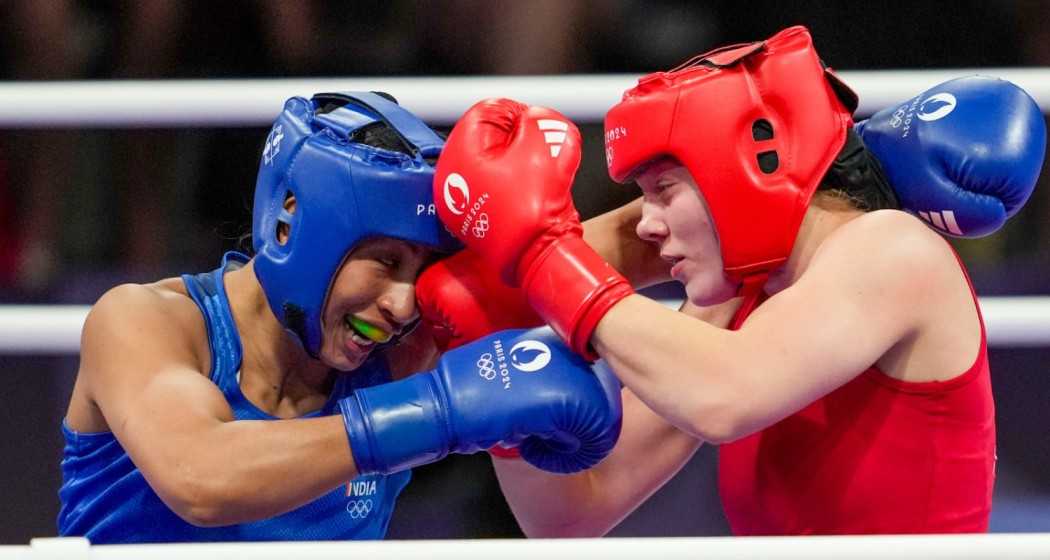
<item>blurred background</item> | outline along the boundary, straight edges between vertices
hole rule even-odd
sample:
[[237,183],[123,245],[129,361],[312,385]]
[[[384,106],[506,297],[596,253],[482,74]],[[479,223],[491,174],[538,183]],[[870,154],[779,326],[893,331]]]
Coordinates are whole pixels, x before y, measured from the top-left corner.
[[[689,56],[721,44],[762,39],[791,24],[809,25],[825,62],[842,70],[1050,66],[1050,3],[1038,1],[869,2],[799,3],[756,1],[525,0],[417,2],[394,0],[375,2],[229,0],[222,2],[155,0],[0,0],[0,80],[9,81],[51,80],[549,74],[643,72],[670,68]],[[211,269],[249,228],[252,191],[266,128],[0,130],[0,304],[25,303],[91,304],[110,286]],[[78,366],[76,356],[0,356],[5,391],[0,399],[0,543],[12,544],[54,534],[61,449],[59,426]],[[991,350],[999,429],[999,466],[992,524],[995,531],[1050,531],[1050,348]],[[391,538],[496,537],[520,534],[496,486],[487,455],[454,458],[416,471],[389,529]],[[1050,188],[1046,172],[1025,209],[992,238],[955,241],[981,295],[1050,294]],[[728,533],[715,487],[715,448],[705,447],[676,478],[615,531],[615,535],[712,535]],[[600,123],[581,123],[586,152],[574,195],[585,218],[634,198],[632,189],[612,184],[605,175]]]

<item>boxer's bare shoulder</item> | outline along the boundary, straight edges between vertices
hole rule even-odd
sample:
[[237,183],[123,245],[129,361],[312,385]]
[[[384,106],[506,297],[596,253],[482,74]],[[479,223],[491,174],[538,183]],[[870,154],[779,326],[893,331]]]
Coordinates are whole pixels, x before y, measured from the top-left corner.
[[98,350],[89,345],[96,342],[104,344],[111,337],[121,338],[127,335],[148,345],[157,339],[170,347],[183,347],[192,354],[197,354],[201,344],[206,348],[206,328],[200,311],[189,295],[181,279],[169,278],[148,284],[125,284],[114,287],[105,293],[92,308],[85,323],[82,343],[88,344],[87,351]]
[[[887,351],[877,364],[882,371],[892,377],[910,381],[931,381],[948,379],[968,369],[972,363],[980,345],[982,331],[973,294],[958,257],[943,237],[912,215],[900,211],[883,210],[864,214],[841,227],[821,246],[813,260],[828,258],[840,261],[868,280],[858,285],[870,287],[865,291],[858,291],[859,302],[878,301],[882,312],[913,315],[914,329]],[[881,297],[888,291],[892,297]]]
[[167,364],[178,365],[182,369],[207,375],[210,368],[210,354],[206,330],[201,314],[179,278],[171,278],[148,284],[122,284],[107,291],[92,308],[87,317],[81,336],[81,362],[67,416],[67,423],[74,429],[85,432],[109,431],[109,427],[97,403],[99,386],[111,387],[130,376],[146,376]]
[[[943,291],[946,282],[955,279],[964,280],[960,270],[960,264],[951,247],[941,235],[931,229],[917,218],[905,212],[896,210],[880,210],[863,214],[840,227],[822,243],[815,258],[820,258],[821,253],[841,252],[854,255],[856,266],[863,266],[862,261],[869,261],[882,268],[878,271],[890,275],[884,279],[891,281],[895,277],[903,277],[908,285],[917,288],[924,287]],[[967,284],[963,280],[959,285],[965,289]],[[964,293],[969,294],[968,287]]]

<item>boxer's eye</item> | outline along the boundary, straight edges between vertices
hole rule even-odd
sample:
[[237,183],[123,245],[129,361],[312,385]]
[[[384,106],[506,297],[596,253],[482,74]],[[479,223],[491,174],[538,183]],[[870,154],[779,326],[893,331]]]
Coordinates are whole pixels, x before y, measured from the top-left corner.
[[394,255],[380,255],[376,260],[385,266],[392,269],[396,269],[400,264],[400,258]]

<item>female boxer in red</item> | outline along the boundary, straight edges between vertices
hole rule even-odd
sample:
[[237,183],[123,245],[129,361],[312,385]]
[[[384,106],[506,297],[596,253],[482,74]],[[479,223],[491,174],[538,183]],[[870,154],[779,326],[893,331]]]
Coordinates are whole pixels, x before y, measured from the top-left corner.
[[[720,444],[720,489],[730,525],[736,534],[967,532],[987,530],[994,470],[994,420],[984,330],[971,286],[951,246],[918,219],[894,208],[894,195],[861,144],[901,146],[891,179],[907,208],[917,211],[934,226],[956,234],[984,234],[1025,202],[1041,166],[1046,135],[1037,106],[1023,92],[995,80],[969,79],[951,82],[853,127],[854,96],[820,61],[804,28],[791,28],[763,42],[713,51],[675,71],[644,77],[606,117],[606,154],[613,179],[638,181],[644,194],[636,234],[654,247],[686,291],[690,305],[679,314],[632,292],[627,280],[612,269],[633,270],[639,262],[609,256],[609,239],[584,243],[568,191],[578,163],[578,131],[555,112],[504,100],[481,102],[465,115],[452,134],[435,176],[435,194],[454,183],[467,189],[474,212],[458,215],[439,205],[438,212],[449,228],[507,283],[521,287],[529,305],[582,355],[603,357],[624,385],[624,430],[615,452],[597,468],[572,478],[551,478],[514,461],[496,461],[510,504],[530,535],[601,534],[675,473],[702,441]],[[1001,149],[950,151],[993,128],[1002,132],[992,144]],[[484,214],[492,235],[471,235],[471,223]]]

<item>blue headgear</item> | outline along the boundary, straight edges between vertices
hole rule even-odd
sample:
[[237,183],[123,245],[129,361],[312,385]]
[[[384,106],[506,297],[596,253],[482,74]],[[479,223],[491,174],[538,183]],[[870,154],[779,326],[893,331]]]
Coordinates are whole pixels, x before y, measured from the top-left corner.
[[[254,270],[274,314],[283,325],[297,336],[309,354],[317,357],[322,339],[322,314],[332,280],[350,250],[361,240],[373,236],[395,237],[445,251],[454,250],[455,243],[434,212],[432,193],[433,165],[445,142],[417,117],[390,100],[373,92],[319,93],[309,100],[297,96],[288,100],[266,139],[258,174],[253,210],[253,244],[256,252]],[[360,132],[378,123],[385,123],[401,138],[406,154],[360,143]],[[283,207],[289,195],[296,197],[296,210],[290,215]],[[289,234],[285,245],[278,242],[279,225],[286,224]]]

